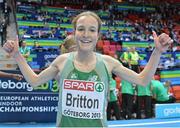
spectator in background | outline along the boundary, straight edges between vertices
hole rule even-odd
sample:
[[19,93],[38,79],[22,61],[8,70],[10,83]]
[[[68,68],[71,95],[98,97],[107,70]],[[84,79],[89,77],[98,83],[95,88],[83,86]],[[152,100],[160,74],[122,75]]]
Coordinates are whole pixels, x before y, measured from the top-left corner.
[[125,80],[122,80],[121,83],[122,99],[122,107],[123,115],[122,115],[124,119],[131,119],[132,117],[132,112],[133,106],[134,100],[133,102],[134,98],[135,91],[133,86],[132,83],[129,82]]
[[149,43],[147,47],[145,48],[145,52],[150,52],[150,54],[153,50],[154,49],[150,43]]
[[129,62],[130,54],[129,53],[130,49],[129,46],[125,52],[123,52],[123,53],[120,57],[120,61],[122,62],[123,66],[127,67],[127,68],[131,67],[130,63]]
[[38,41],[34,41],[34,44],[32,48],[32,51],[42,51],[43,49],[42,45],[41,47]]
[[149,83],[148,85],[144,87],[144,86],[137,85],[137,114],[136,118],[139,119],[143,118],[142,117],[142,109],[144,105],[145,118],[151,118],[152,116],[151,111],[152,107],[151,109],[152,100],[151,89],[151,84]]
[[168,91],[171,84],[171,83],[170,81],[166,81],[164,84],[159,81],[155,80],[152,80],[151,83],[151,88],[153,96],[153,102],[156,103],[162,104],[165,103],[173,103],[177,100],[171,95],[169,95]]
[[[118,96],[116,88],[116,82],[114,77],[116,76],[114,74],[110,80],[110,99],[108,103],[107,112],[107,120],[112,120],[112,114],[115,115],[116,119],[116,120],[120,120],[120,116],[121,118],[120,113],[120,107],[118,103],[118,99],[117,96]],[[113,109],[113,114],[112,112]]]
[[129,58],[131,66],[131,69],[137,73],[139,73],[140,72],[138,60],[140,59],[140,57],[138,53],[135,48],[136,47],[131,47],[129,54],[130,55]]
[[63,44],[60,45],[60,50],[61,54],[66,53],[73,52],[71,51],[76,51],[77,50],[77,46],[75,41],[74,40],[74,36],[72,35],[68,35],[65,39]]
[[24,56],[23,57],[27,59],[28,58],[30,54],[30,49],[27,47],[26,42],[25,40],[20,42],[20,47],[19,49],[20,53]]
[[22,80],[23,76],[19,74],[7,73],[0,71],[0,78],[4,78],[4,77],[8,78],[12,78],[18,80]]
[[173,57],[171,57],[167,59],[164,63],[164,69],[173,69],[171,68],[175,67],[175,62]]
[[170,80],[168,80],[163,83],[163,84],[166,90],[166,92],[169,96],[169,98],[172,102],[176,102],[176,99],[174,95],[172,94],[174,93],[170,93],[171,88],[171,84],[172,84]]

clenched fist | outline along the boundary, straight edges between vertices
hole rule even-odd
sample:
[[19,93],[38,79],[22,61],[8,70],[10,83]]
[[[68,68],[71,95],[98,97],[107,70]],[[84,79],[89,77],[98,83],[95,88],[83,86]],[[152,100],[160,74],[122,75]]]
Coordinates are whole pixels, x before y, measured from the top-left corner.
[[163,33],[160,35],[158,37],[155,31],[153,31],[153,35],[155,46],[156,49],[161,53],[166,51],[167,49],[168,51],[168,47],[173,43],[173,40],[168,36],[170,35],[168,35],[164,33]]
[[19,43],[18,36],[15,41],[11,40],[7,40],[5,44],[3,45],[3,49],[12,56],[14,57],[15,53],[19,52],[18,48],[19,50]]

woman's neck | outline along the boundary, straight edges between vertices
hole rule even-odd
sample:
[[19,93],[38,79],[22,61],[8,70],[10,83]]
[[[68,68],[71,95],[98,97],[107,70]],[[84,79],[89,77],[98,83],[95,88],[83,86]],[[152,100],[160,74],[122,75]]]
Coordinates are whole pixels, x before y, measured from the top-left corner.
[[76,68],[77,69],[84,72],[90,72],[95,69],[96,65],[96,56],[94,52],[88,53],[87,52],[85,53],[76,52],[74,58],[74,65]]
[[79,52],[79,51],[75,53],[75,60],[80,63],[83,64],[87,64],[88,65],[94,63],[96,60],[96,56],[94,52]]

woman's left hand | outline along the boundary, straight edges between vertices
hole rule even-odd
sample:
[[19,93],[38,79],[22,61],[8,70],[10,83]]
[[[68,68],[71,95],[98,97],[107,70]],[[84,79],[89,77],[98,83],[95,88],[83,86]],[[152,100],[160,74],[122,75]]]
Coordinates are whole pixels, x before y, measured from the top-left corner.
[[160,35],[158,37],[155,31],[153,31],[153,36],[155,45],[155,49],[159,51],[161,53],[167,51],[170,46],[173,42],[173,40],[169,37],[170,36],[165,33],[163,33]]

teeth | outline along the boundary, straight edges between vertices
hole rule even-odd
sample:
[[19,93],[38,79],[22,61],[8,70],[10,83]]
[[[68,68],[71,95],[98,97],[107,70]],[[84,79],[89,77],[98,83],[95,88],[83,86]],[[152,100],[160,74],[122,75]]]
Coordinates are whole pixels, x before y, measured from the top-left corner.
[[91,41],[81,41],[84,43],[89,43]]

